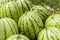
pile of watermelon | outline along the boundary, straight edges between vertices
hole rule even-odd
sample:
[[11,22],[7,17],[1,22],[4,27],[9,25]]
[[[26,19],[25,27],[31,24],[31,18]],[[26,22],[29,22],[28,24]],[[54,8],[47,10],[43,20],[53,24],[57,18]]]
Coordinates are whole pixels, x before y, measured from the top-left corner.
[[[35,0],[32,4],[31,1],[32,0],[0,0],[0,40],[60,40],[60,14],[55,13],[54,10],[46,6],[47,5],[42,5],[39,3],[39,5],[33,4],[36,3],[36,2]],[[39,1],[38,0],[37,4],[39,2]]]

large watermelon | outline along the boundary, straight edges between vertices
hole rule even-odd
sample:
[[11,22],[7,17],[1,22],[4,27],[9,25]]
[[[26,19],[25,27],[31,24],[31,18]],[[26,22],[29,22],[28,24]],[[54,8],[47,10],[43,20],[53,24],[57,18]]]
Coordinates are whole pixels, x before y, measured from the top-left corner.
[[34,12],[38,11],[37,12],[43,21],[45,21],[48,16],[48,12],[46,8],[40,5],[40,6],[35,5],[35,7],[34,5],[31,9],[31,11],[36,11]]
[[26,36],[22,35],[13,35],[11,36],[5,40],[29,40]]
[[17,0],[16,2],[18,3],[20,7],[23,11],[25,14],[25,11],[30,11],[30,9],[32,6],[29,0]]
[[7,40],[5,39],[12,35],[17,34],[18,34],[18,26],[17,25],[12,19],[8,18],[4,18],[0,19],[0,40]]
[[37,40],[60,40],[60,30],[58,28],[54,27],[49,27],[44,29],[39,33],[38,38]]
[[0,8],[0,17],[2,18],[6,17],[14,19],[16,22],[23,13],[22,10],[16,2],[9,2],[7,3]]
[[36,37],[37,37],[37,36],[41,29],[42,30],[44,28],[43,25],[43,23],[41,19],[34,11],[29,11],[31,12],[27,12],[21,16],[18,22],[18,24],[20,32],[21,32],[32,40],[33,39]]
[[49,27],[52,26],[60,28],[60,14],[54,14],[49,17],[48,18],[45,23],[45,27]]

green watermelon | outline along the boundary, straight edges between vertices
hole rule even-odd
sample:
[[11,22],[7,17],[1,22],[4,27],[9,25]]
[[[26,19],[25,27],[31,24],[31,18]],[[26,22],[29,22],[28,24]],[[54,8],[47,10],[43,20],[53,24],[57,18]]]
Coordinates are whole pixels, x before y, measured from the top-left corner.
[[25,12],[26,11],[30,11],[30,9],[32,6],[29,0],[17,0],[16,2],[18,3],[20,7],[23,11],[24,14]]
[[18,22],[19,30],[21,32],[32,40],[33,39],[36,37],[37,37],[38,33],[44,28],[43,25],[43,23],[41,19],[34,11],[29,11],[31,12],[27,12],[21,16]]
[[45,21],[46,20],[48,16],[48,12],[46,8],[40,5],[41,6],[37,5],[39,6],[36,5],[32,7],[31,10],[32,11],[33,11],[37,12],[43,21]]
[[49,27],[52,26],[60,28],[60,14],[54,14],[49,17],[48,18],[45,23],[45,27]]
[[20,33],[18,31],[18,26],[17,25],[12,19],[8,18],[4,18],[0,19],[0,40],[7,40],[5,39],[12,35]]
[[58,28],[54,27],[48,27],[44,29],[39,33],[38,38],[37,40],[60,40],[60,30]]
[[22,35],[13,35],[11,36],[5,40],[29,40],[26,36]]
[[18,1],[16,0],[0,0],[0,7],[5,4],[11,1]]
[[7,17],[10,18],[15,19],[13,20],[18,21],[19,17],[23,14],[22,10],[16,2],[9,2],[7,3],[0,8],[0,17],[3,18]]

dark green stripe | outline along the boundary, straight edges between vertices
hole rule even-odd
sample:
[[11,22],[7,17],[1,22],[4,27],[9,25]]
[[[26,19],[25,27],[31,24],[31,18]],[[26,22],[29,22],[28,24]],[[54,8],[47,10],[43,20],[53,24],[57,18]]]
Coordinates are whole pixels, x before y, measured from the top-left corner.
[[15,3],[11,3],[14,5],[16,11],[17,17],[18,19],[18,13],[19,15],[18,10],[15,4],[17,3],[13,4]]
[[48,15],[48,13],[41,10],[40,11],[44,13],[44,15],[48,17],[47,13]]
[[24,7],[22,2],[21,1],[21,0],[20,1],[20,2],[22,6],[23,11],[22,9],[23,13],[25,13]]
[[5,5],[3,9],[3,7],[1,7],[1,18],[4,17],[4,13],[5,9],[4,11]]
[[[42,22],[41,18],[36,14],[38,17],[36,18],[38,18],[38,22],[36,21],[37,23],[40,21]],[[44,28],[42,24],[42,27],[41,25],[39,26],[38,24],[39,28]],[[35,11],[35,13],[36,13],[36,12]]]
[[45,16],[45,15],[41,13],[44,13],[40,11],[39,12],[44,18]]
[[14,34],[13,30],[10,23],[6,18],[5,20],[8,24],[11,30],[12,34]]
[[57,25],[53,24],[55,27],[60,27],[59,21],[55,19],[53,20],[56,24]]
[[[21,26],[20,28],[23,29],[23,30],[19,30],[24,33],[23,34],[25,35],[25,30],[24,30],[24,20],[21,19],[22,21],[20,21],[21,25],[18,26]],[[22,25],[22,26],[21,25]]]
[[46,35],[48,40],[49,40],[48,35],[47,31],[48,32],[47,28],[46,30]]
[[29,4],[24,0],[24,1],[26,4],[29,10],[30,10]]
[[33,27],[34,33],[33,31],[34,35],[36,35],[35,32],[37,30],[34,29],[34,25],[32,21],[28,15],[28,17],[31,24],[32,29]]
[[18,32],[18,27],[17,25],[17,30],[15,26],[15,25],[11,19],[9,21],[11,22],[17,34]]
[[[57,40],[59,39],[56,34],[57,34],[56,31],[53,29],[53,30],[50,30],[56,36]],[[55,31],[55,32],[54,31]],[[56,34],[55,34],[56,33]]]
[[6,35],[6,33],[5,23],[2,18],[1,20],[4,26],[4,31],[5,35],[3,36],[5,36],[5,40],[6,40],[7,36]]
[[[34,21],[36,24],[38,28],[39,28],[39,25],[38,25],[36,20],[30,15],[29,15]],[[34,25],[33,27],[35,28]],[[41,29],[39,29],[39,30],[40,30]],[[35,31],[36,31],[36,30],[35,29]]]
[[30,35],[29,27],[27,22],[27,18],[26,21],[27,29],[29,33],[29,38],[31,38],[31,33]]
[[12,19],[13,19],[13,16],[9,5],[11,4],[8,4],[9,11]]
[[[42,20],[42,16],[44,18],[42,14],[38,11],[37,12],[37,13]],[[35,13],[36,13],[36,12],[35,11]]]

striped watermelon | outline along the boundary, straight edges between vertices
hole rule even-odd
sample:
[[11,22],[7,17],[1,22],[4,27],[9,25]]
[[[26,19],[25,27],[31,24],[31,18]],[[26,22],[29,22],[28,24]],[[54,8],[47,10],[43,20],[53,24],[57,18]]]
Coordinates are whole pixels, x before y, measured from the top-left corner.
[[3,4],[7,4],[5,3],[12,1],[18,1],[16,0],[0,0],[0,8]]
[[21,32],[32,40],[36,37],[37,37],[37,36],[41,29],[42,30],[44,28],[43,25],[43,23],[41,19],[34,11],[29,11],[31,12],[27,12],[21,16],[18,22],[18,24],[20,32]]
[[17,34],[18,34],[18,29],[17,25],[12,19],[8,18],[4,18],[0,19],[0,40],[7,40],[5,39],[12,35]]
[[60,40],[60,30],[58,28],[54,27],[49,27],[44,29],[39,33],[38,38],[37,40]]
[[16,2],[9,2],[7,3],[5,4],[7,5],[3,5],[0,9],[0,17],[2,18],[6,17],[14,19],[16,21],[18,21],[19,17],[23,14],[22,10]]
[[37,12],[43,21],[45,21],[48,16],[48,13],[46,12],[48,12],[46,8],[42,6],[38,6],[36,5],[32,7],[31,10],[36,12],[37,10]]
[[28,0],[17,0],[16,2],[18,3],[20,7],[23,11],[25,14],[25,11],[30,11],[31,6],[32,8],[30,1]]
[[13,35],[11,36],[5,40],[29,40],[26,36],[22,35]]
[[49,27],[52,26],[60,28],[60,14],[54,14],[49,17],[48,18],[45,23],[45,27]]

